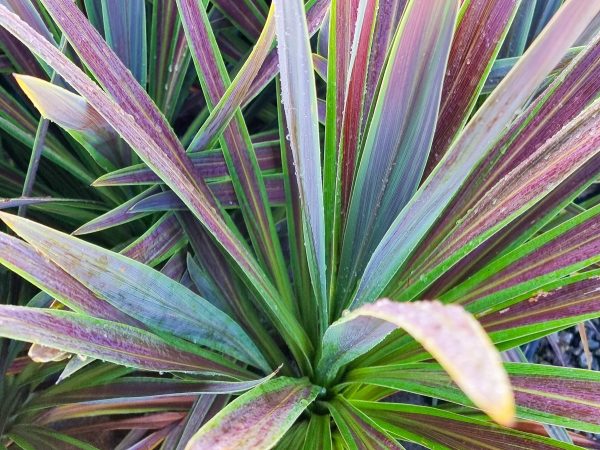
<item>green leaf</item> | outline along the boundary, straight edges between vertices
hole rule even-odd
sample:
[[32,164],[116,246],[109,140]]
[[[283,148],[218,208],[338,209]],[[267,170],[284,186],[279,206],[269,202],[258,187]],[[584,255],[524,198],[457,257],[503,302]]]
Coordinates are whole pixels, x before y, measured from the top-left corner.
[[[543,423],[595,433],[600,432],[600,373],[586,370],[521,363],[504,363],[514,390],[516,405],[516,416],[521,419],[537,421]],[[397,390],[407,391],[471,407],[473,403],[464,396],[439,365],[428,363],[413,363],[355,369],[348,373],[345,382],[375,385]]]
[[514,401],[508,378],[502,366],[499,354],[477,321],[460,307],[453,305],[444,306],[437,302],[428,302],[399,303],[386,300],[380,300],[371,305],[366,305],[351,312],[330,326],[323,338],[322,356],[317,366],[317,375],[323,377],[325,383],[330,383],[335,377],[339,369],[374,347],[396,328],[402,328],[407,332],[441,363],[453,379],[478,406],[499,423],[508,425],[512,422],[514,415]]
[[252,341],[236,322],[208,302],[183,286],[157,271],[134,260],[22,218],[1,213],[0,218],[20,236],[98,296],[125,313],[129,314],[157,332],[166,333],[186,339],[196,344],[204,345],[269,371],[267,364]]
[[199,349],[194,354],[166,342],[149,332],[123,324],[92,318],[75,313],[55,310],[2,305],[0,309],[0,335],[12,339],[36,343],[67,352],[91,357],[144,370],[160,371],[203,372],[230,375],[235,377],[244,376],[244,371],[216,355]]
[[580,447],[560,442],[537,435],[505,428],[492,423],[476,419],[435,408],[421,406],[392,403],[353,401],[352,404],[373,420],[382,428],[389,433],[401,439],[411,441],[429,448],[440,449],[466,450],[479,449],[497,450],[516,449],[520,448],[542,450],[563,449],[574,450]]
[[305,379],[276,378],[257,387],[239,397],[224,408],[198,431],[186,446],[187,450],[208,448],[216,450],[235,449],[252,449],[256,448],[267,449],[272,448],[292,425],[300,415],[316,397],[320,389],[312,385]]
[[340,294],[343,306],[347,305],[346,301],[375,249],[398,214],[408,202],[418,187],[433,138],[441,95],[446,64],[450,48],[459,1],[445,1],[440,5],[434,0],[417,0],[409,3],[394,39],[365,136],[351,197],[343,240],[339,274]]
[[357,409],[342,397],[337,397],[335,400],[327,405],[331,414],[347,448],[353,450],[369,449],[378,450],[403,450],[404,448],[392,437],[381,428],[369,417]]
[[275,1],[275,9],[282,96],[286,119],[288,126],[286,139],[290,141],[296,173],[296,180],[298,184],[303,224],[303,233],[307,256],[309,270],[318,311],[318,321],[321,334],[329,324],[325,251],[325,237],[322,182],[321,159],[317,111],[317,103],[315,82],[308,31],[302,0]]

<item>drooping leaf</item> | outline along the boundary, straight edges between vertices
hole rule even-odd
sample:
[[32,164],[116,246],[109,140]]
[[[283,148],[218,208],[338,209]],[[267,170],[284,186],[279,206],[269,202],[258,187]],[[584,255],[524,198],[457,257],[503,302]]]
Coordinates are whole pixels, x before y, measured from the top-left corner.
[[450,375],[475,403],[495,420],[503,424],[511,424],[514,414],[514,403],[508,378],[502,366],[499,355],[481,327],[474,318],[455,305],[444,306],[437,302],[398,303],[387,300],[380,300],[372,305],[366,305],[351,312],[330,326],[323,338],[322,356],[317,366],[317,374],[322,376],[326,382],[332,382],[340,368],[371,349],[396,328],[404,329],[443,365]]
[[189,450],[208,448],[217,450],[234,448],[239,449],[272,448],[287,430],[307,407],[316,397],[319,391],[318,387],[313,386],[305,379],[276,378],[257,387],[239,397],[228,405],[198,431],[185,447]]

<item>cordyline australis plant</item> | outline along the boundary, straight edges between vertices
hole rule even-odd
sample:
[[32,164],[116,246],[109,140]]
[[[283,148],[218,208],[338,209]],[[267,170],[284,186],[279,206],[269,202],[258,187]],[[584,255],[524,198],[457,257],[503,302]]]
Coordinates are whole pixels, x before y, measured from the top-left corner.
[[[0,318],[2,384],[0,422],[1,443],[12,448],[90,448],[81,436],[99,430],[128,430],[116,448],[262,449],[401,448],[408,441],[433,449],[577,448],[596,444],[564,428],[600,433],[600,375],[590,371],[528,364],[519,346],[600,315],[600,207],[597,196],[581,197],[600,176],[600,41],[593,20],[600,12],[600,1],[436,0],[259,0],[83,0],[0,0],[0,112],[3,209],[19,207],[18,214],[0,213],[7,230],[0,234],[0,263],[24,279],[2,271]],[[388,400],[398,390],[434,399],[419,405]],[[30,342],[29,361],[21,341]]]

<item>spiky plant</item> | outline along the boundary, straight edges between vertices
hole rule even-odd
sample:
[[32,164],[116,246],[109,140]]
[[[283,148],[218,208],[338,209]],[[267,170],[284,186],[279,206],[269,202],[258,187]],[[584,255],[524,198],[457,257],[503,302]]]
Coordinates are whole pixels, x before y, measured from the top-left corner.
[[[0,213],[11,232],[0,233],[0,263],[22,278],[3,273],[0,328],[2,368],[0,427],[3,446],[29,448],[90,447],[78,438],[99,429],[129,429],[118,448],[260,449],[401,448],[404,441],[436,449],[577,448],[568,441],[594,445],[564,428],[600,433],[600,376],[595,372],[526,363],[519,346],[600,315],[600,205],[589,189],[600,175],[600,39],[596,33],[600,1],[436,0],[352,0],[191,0],[0,0],[0,62],[1,192],[5,208],[19,207],[18,214]],[[418,394],[422,404],[389,397],[399,391]],[[19,341],[31,342],[28,360]],[[25,280],[43,291],[36,296]],[[74,420],[93,415],[95,422]]]

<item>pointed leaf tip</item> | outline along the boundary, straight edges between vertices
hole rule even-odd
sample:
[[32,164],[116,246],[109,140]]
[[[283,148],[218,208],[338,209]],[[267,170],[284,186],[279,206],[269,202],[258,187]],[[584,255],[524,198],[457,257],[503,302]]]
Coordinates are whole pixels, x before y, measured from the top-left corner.
[[504,368],[499,354],[481,326],[473,316],[457,305],[444,305],[437,301],[427,301],[403,303],[383,299],[354,310],[330,326],[323,338],[323,355],[317,367],[317,374],[324,374],[326,380],[331,380],[340,368],[371,349],[385,338],[394,328],[402,328],[426,349],[444,368],[455,382],[476,405],[498,423],[509,427],[513,423],[515,415],[515,400],[507,373]]

